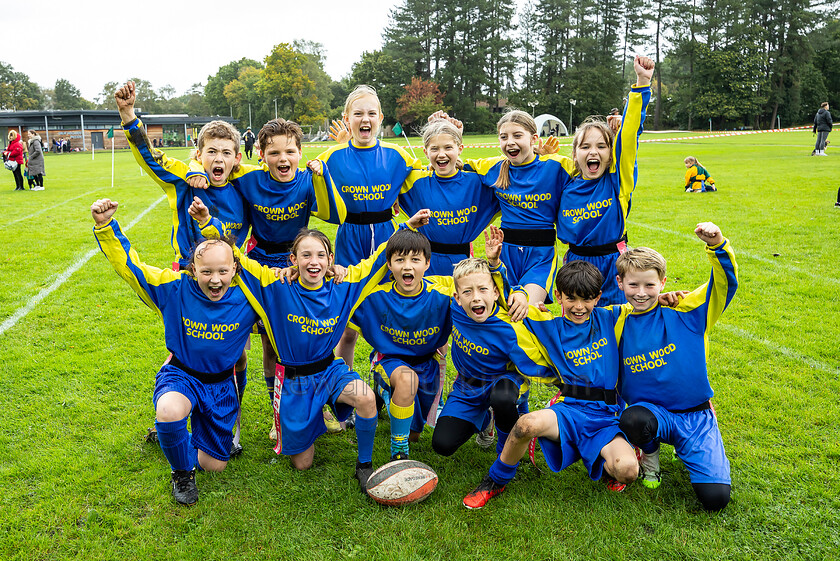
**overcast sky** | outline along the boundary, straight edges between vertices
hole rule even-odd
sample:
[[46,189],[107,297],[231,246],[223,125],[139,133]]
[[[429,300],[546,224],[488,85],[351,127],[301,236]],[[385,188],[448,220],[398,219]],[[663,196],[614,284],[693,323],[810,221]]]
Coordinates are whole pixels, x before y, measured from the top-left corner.
[[52,88],[58,78],[65,78],[77,87],[84,98],[93,101],[107,81],[122,81],[134,76],[150,81],[157,90],[168,83],[181,95],[194,83],[206,84],[207,78],[228,62],[247,57],[262,62],[276,44],[302,39],[320,42],[325,48],[327,72],[335,81],[346,75],[363,52],[381,49],[382,35],[390,10],[401,0],[359,0],[352,2],[337,0],[256,0],[230,1],[215,0],[122,2],[118,0],[25,0],[6,4],[2,10],[3,28],[0,61],[7,63],[43,88]]

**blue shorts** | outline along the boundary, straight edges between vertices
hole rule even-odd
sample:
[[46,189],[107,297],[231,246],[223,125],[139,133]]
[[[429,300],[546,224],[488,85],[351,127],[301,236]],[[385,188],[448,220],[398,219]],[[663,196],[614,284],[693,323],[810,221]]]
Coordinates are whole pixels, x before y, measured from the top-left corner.
[[220,461],[228,461],[234,428],[239,409],[239,405],[234,376],[218,383],[206,384],[176,367],[165,363],[156,376],[153,402],[156,407],[159,398],[165,393],[176,392],[185,396],[191,402],[191,410],[190,414],[193,446]]
[[330,406],[339,422],[346,421],[353,409],[351,405],[337,402],[344,388],[350,383],[361,378],[356,372],[350,370],[342,359],[338,358],[324,371],[312,375],[283,380],[279,404],[275,404],[278,409],[280,428],[281,448],[279,452],[285,455],[294,455],[305,451],[313,444],[317,437],[327,431],[323,417],[323,408],[326,403]]
[[401,366],[408,367],[418,375],[418,385],[414,402],[414,412],[410,430],[414,432],[422,432],[429,413],[432,407],[437,407],[437,393],[440,387],[440,364],[436,357],[419,365],[413,366],[399,359],[384,356],[378,360],[374,360],[371,365],[374,375],[374,380],[377,386],[388,391],[392,396],[393,392],[389,379],[392,373]]
[[387,241],[397,228],[396,222],[392,219],[391,221],[375,224],[355,224],[343,223],[338,227],[335,242],[335,263],[345,267],[358,264],[363,260],[371,256],[379,245]]
[[601,408],[575,405],[559,402],[549,407],[557,416],[559,441],[543,437],[538,438],[540,446],[549,468],[555,472],[561,471],[581,459],[592,480],[599,480],[603,473],[604,459],[599,452],[618,435],[624,436],[618,425],[618,407]]
[[573,261],[579,260],[588,262],[594,265],[601,273],[604,279],[601,297],[596,306],[620,305],[627,303],[627,300],[624,294],[619,288],[616,278],[617,276],[616,261],[620,254],[619,252],[603,256],[579,256],[568,250],[564,257],[564,264]]
[[440,417],[451,416],[472,423],[477,432],[486,428],[490,420],[489,401],[492,388],[501,380],[508,379],[515,383],[520,390],[520,395],[528,386],[523,386],[523,380],[521,376],[512,372],[503,374],[496,379],[477,387],[466,384],[460,375],[456,378],[452,389],[448,395]]
[[675,453],[687,468],[692,483],[714,483],[731,484],[730,463],[726,455],[716,417],[711,409],[687,413],[673,413],[660,406],[645,402],[639,402],[632,405],[645,407],[656,417],[659,426],[657,436],[660,441],[674,446]]
[[258,245],[246,254],[249,258],[263,265],[274,268],[284,268],[292,265],[291,261],[289,260],[290,252],[267,254],[260,250]]
[[431,253],[430,266],[424,276],[452,276],[455,265],[461,261],[469,257],[468,255],[458,254],[447,254],[435,253]]
[[545,289],[547,293],[546,302],[552,302],[553,294],[553,285],[559,265],[558,254],[554,246],[517,246],[503,242],[501,253],[501,259],[506,267],[510,284],[524,286],[528,284],[535,284]]

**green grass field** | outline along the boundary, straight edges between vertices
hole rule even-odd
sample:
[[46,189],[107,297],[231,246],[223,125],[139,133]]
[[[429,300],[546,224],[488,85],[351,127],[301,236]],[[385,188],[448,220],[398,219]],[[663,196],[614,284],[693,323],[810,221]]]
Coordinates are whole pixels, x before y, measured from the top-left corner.
[[[168,465],[158,446],[141,439],[154,419],[151,398],[155,373],[166,355],[162,326],[154,313],[144,307],[96,249],[89,209],[91,201],[106,196],[121,202],[117,216],[143,260],[163,267],[172,261],[169,211],[159,188],[141,172],[128,151],[116,153],[116,185],[111,189],[110,153],[47,155],[46,192],[14,192],[12,174],[2,173],[0,236],[6,240],[0,260],[0,362],[4,371],[0,383],[0,488],[0,559],[360,559],[534,559],[830,559],[840,551],[840,447],[838,443],[840,351],[840,274],[838,270],[840,209],[834,209],[840,151],[825,158],[809,158],[814,140],[808,131],[641,144],[638,182],[628,226],[631,244],[657,247],[668,259],[668,288],[689,290],[706,281],[709,265],[692,230],[697,221],[714,220],[731,240],[739,262],[741,284],[737,296],[712,332],[709,362],[715,404],[732,469],[733,502],[714,516],[701,511],[683,467],[670,461],[672,448],[663,446],[663,484],[656,492],[634,484],[621,494],[609,493],[603,484],[590,481],[579,464],[559,474],[551,473],[538,453],[540,472],[524,463],[508,490],[482,511],[466,511],[460,500],[480,481],[495,456],[468,441],[451,459],[433,454],[429,429],[411,454],[439,473],[440,485],[426,502],[401,509],[380,507],[360,493],[353,475],[356,450],[354,432],[319,438],[313,469],[300,473],[271,451],[268,435],[270,407],[261,377],[258,339],[249,354],[251,380],[244,405],[243,454],[219,474],[199,473],[200,502],[193,508],[177,507],[170,495]],[[721,191],[715,194],[687,195],[682,189],[685,155],[694,155],[712,172]],[[388,421],[380,421],[374,455],[376,466],[388,461]],[[531,407],[538,407],[552,393],[546,388],[534,394]],[[470,158],[496,154],[496,148],[467,149]],[[356,367],[363,366],[369,346],[358,345]],[[468,137],[466,144],[494,142],[494,137]],[[169,154],[186,159],[187,150],[172,150]],[[305,156],[314,157],[321,149],[306,147]]]

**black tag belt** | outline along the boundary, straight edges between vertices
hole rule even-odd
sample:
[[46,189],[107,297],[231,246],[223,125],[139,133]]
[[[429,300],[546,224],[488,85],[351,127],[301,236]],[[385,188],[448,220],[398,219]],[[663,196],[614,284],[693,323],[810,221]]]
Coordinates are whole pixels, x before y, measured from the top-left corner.
[[554,229],[518,229],[502,228],[504,235],[504,242],[510,244],[518,246],[543,247],[553,247],[555,244],[556,233]]
[[169,364],[178,368],[202,382],[206,384],[211,384],[221,382],[227,379],[234,374],[234,369],[232,368],[216,373],[206,373],[195,370],[187,366],[172,353]]
[[322,359],[312,363],[297,365],[281,364],[284,368],[284,379],[294,379],[300,377],[312,375],[323,371],[335,360],[335,356],[332,353]]

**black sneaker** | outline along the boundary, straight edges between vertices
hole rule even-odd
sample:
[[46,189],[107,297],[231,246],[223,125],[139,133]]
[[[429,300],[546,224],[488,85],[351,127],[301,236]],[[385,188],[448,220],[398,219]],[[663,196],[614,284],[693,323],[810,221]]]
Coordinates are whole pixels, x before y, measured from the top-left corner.
[[157,432],[155,427],[150,427],[147,429],[147,433],[144,437],[144,441],[148,443],[158,443],[158,437]]
[[244,450],[244,446],[240,443],[232,443],[230,451],[230,458],[238,457],[242,454]]
[[407,460],[409,459],[409,455],[408,451],[401,451],[391,455],[391,461],[403,460]]
[[486,475],[478,487],[466,496],[463,500],[463,505],[469,509],[479,509],[485,506],[490,499],[505,491],[505,485],[500,485],[491,479],[489,475]]
[[185,470],[173,470],[171,475],[172,489],[173,496],[178,503],[189,506],[194,505],[198,499],[198,492],[195,480],[195,469],[187,471]]
[[363,493],[367,493],[366,486],[369,479],[374,470],[372,466],[372,462],[368,462],[362,463],[357,461],[355,472],[355,476],[359,482],[360,488]]

